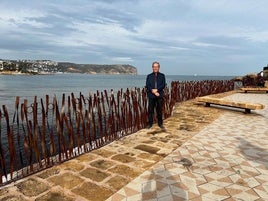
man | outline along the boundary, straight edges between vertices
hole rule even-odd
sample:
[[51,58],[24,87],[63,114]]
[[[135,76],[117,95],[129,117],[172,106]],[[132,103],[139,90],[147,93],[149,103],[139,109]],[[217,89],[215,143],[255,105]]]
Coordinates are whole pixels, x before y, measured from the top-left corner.
[[166,85],[166,81],[165,76],[164,74],[159,72],[160,68],[160,63],[156,61],[152,63],[152,68],[153,72],[151,74],[147,75],[146,84],[147,93],[149,102],[148,107],[148,119],[149,117],[147,129],[148,127],[148,129],[152,127],[153,123],[154,109],[156,108],[157,115],[158,125],[161,129],[165,129],[163,125],[162,113],[163,99],[164,95],[164,91],[163,91]]

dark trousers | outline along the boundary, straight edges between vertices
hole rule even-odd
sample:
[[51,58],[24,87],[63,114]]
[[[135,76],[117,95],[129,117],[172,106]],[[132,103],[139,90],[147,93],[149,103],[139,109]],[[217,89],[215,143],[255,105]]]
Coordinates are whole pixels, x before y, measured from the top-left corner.
[[156,108],[158,124],[160,127],[163,123],[162,114],[163,98],[162,97],[159,97],[155,98],[149,98],[148,111],[148,116],[149,118],[148,125],[152,125],[153,124],[154,110]]

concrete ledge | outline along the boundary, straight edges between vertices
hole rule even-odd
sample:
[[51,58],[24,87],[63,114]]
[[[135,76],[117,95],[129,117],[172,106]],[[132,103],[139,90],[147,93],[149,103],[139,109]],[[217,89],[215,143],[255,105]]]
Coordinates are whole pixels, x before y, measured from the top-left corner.
[[258,87],[256,88],[252,87],[250,88],[241,88],[239,89],[245,92],[245,93],[250,92],[259,92],[266,91],[264,92],[268,93],[268,87]]
[[201,102],[205,103],[206,106],[210,106],[210,104],[213,104],[218,105],[231,107],[245,109],[245,113],[250,113],[251,110],[264,109],[264,105],[256,103],[237,102],[234,102],[229,100],[217,98],[213,98],[208,96],[203,96],[205,97],[198,97],[195,99],[199,102]]

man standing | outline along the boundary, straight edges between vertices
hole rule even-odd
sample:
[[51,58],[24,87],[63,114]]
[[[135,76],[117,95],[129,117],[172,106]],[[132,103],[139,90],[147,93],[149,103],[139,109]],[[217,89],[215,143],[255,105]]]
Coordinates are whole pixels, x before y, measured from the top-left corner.
[[165,129],[163,125],[162,113],[163,99],[164,95],[164,91],[163,91],[166,85],[166,81],[165,76],[164,74],[159,72],[160,66],[159,62],[156,61],[152,63],[152,68],[153,72],[151,74],[147,75],[146,84],[147,93],[149,102],[148,109],[148,119],[149,117],[147,129],[148,127],[148,129],[152,127],[153,123],[154,109],[156,108],[157,115],[158,125],[161,129]]

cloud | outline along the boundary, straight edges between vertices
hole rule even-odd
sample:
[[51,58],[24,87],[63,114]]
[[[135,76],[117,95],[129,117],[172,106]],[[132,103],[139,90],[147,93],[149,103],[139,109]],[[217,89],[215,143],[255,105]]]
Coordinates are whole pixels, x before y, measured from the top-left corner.
[[130,57],[115,57],[110,59],[113,61],[114,61],[122,63],[123,61],[123,63],[127,62],[131,62],[134,60]]
[[220,72],[217,66],[222,66],[230,71],[229,74],[247,73],[266,62],[268,35],[267,16],[266,9],[268,5],[266,0],[253,1],[249,0],[239,0],[235,1],[219,0],[215,1],[205,0],[182,0],[174,1],[170,0],[160,1],[139,0],[131,1],[116,0],[108,1],[71,0],[67,2],[62,0],[35,1],[31,0],[22,1],[16,0],[11,1],[3,0],[0,4],[1,9],[0,18],[0,52],[3,58],[23,59],[28,58],[44,58],[60,61],[69,61],[81,63],[103,63],[126,62],[138,67],[140,73],[149,73],[143,66],[150,66],[153,60],[158,60],[166,66],[165,70],[170,74],[174,73],[181,74],[200,71],[210,74],[216,74]]
[[41,22],[40,23],[39,19],[44,17],[47,15],[41,11],[33,9],[25,8],[16,9],[12,7],[11,7],[7,9],[1,9],[0,19],[1,23],[0,24],[1,28],[5,28],[0,30],[3,30],[7,29],[10,31],[17,27],[17,28],[21,26],[29,26],[33,28],[42,28],[49,27],[49,25]]
[[197,42],[193,42],[195,43],[191,43],[194,45],[204,47],[209,47],[224,48],[229,48],[229,46],[225,45],[213,44],[209,43]]

